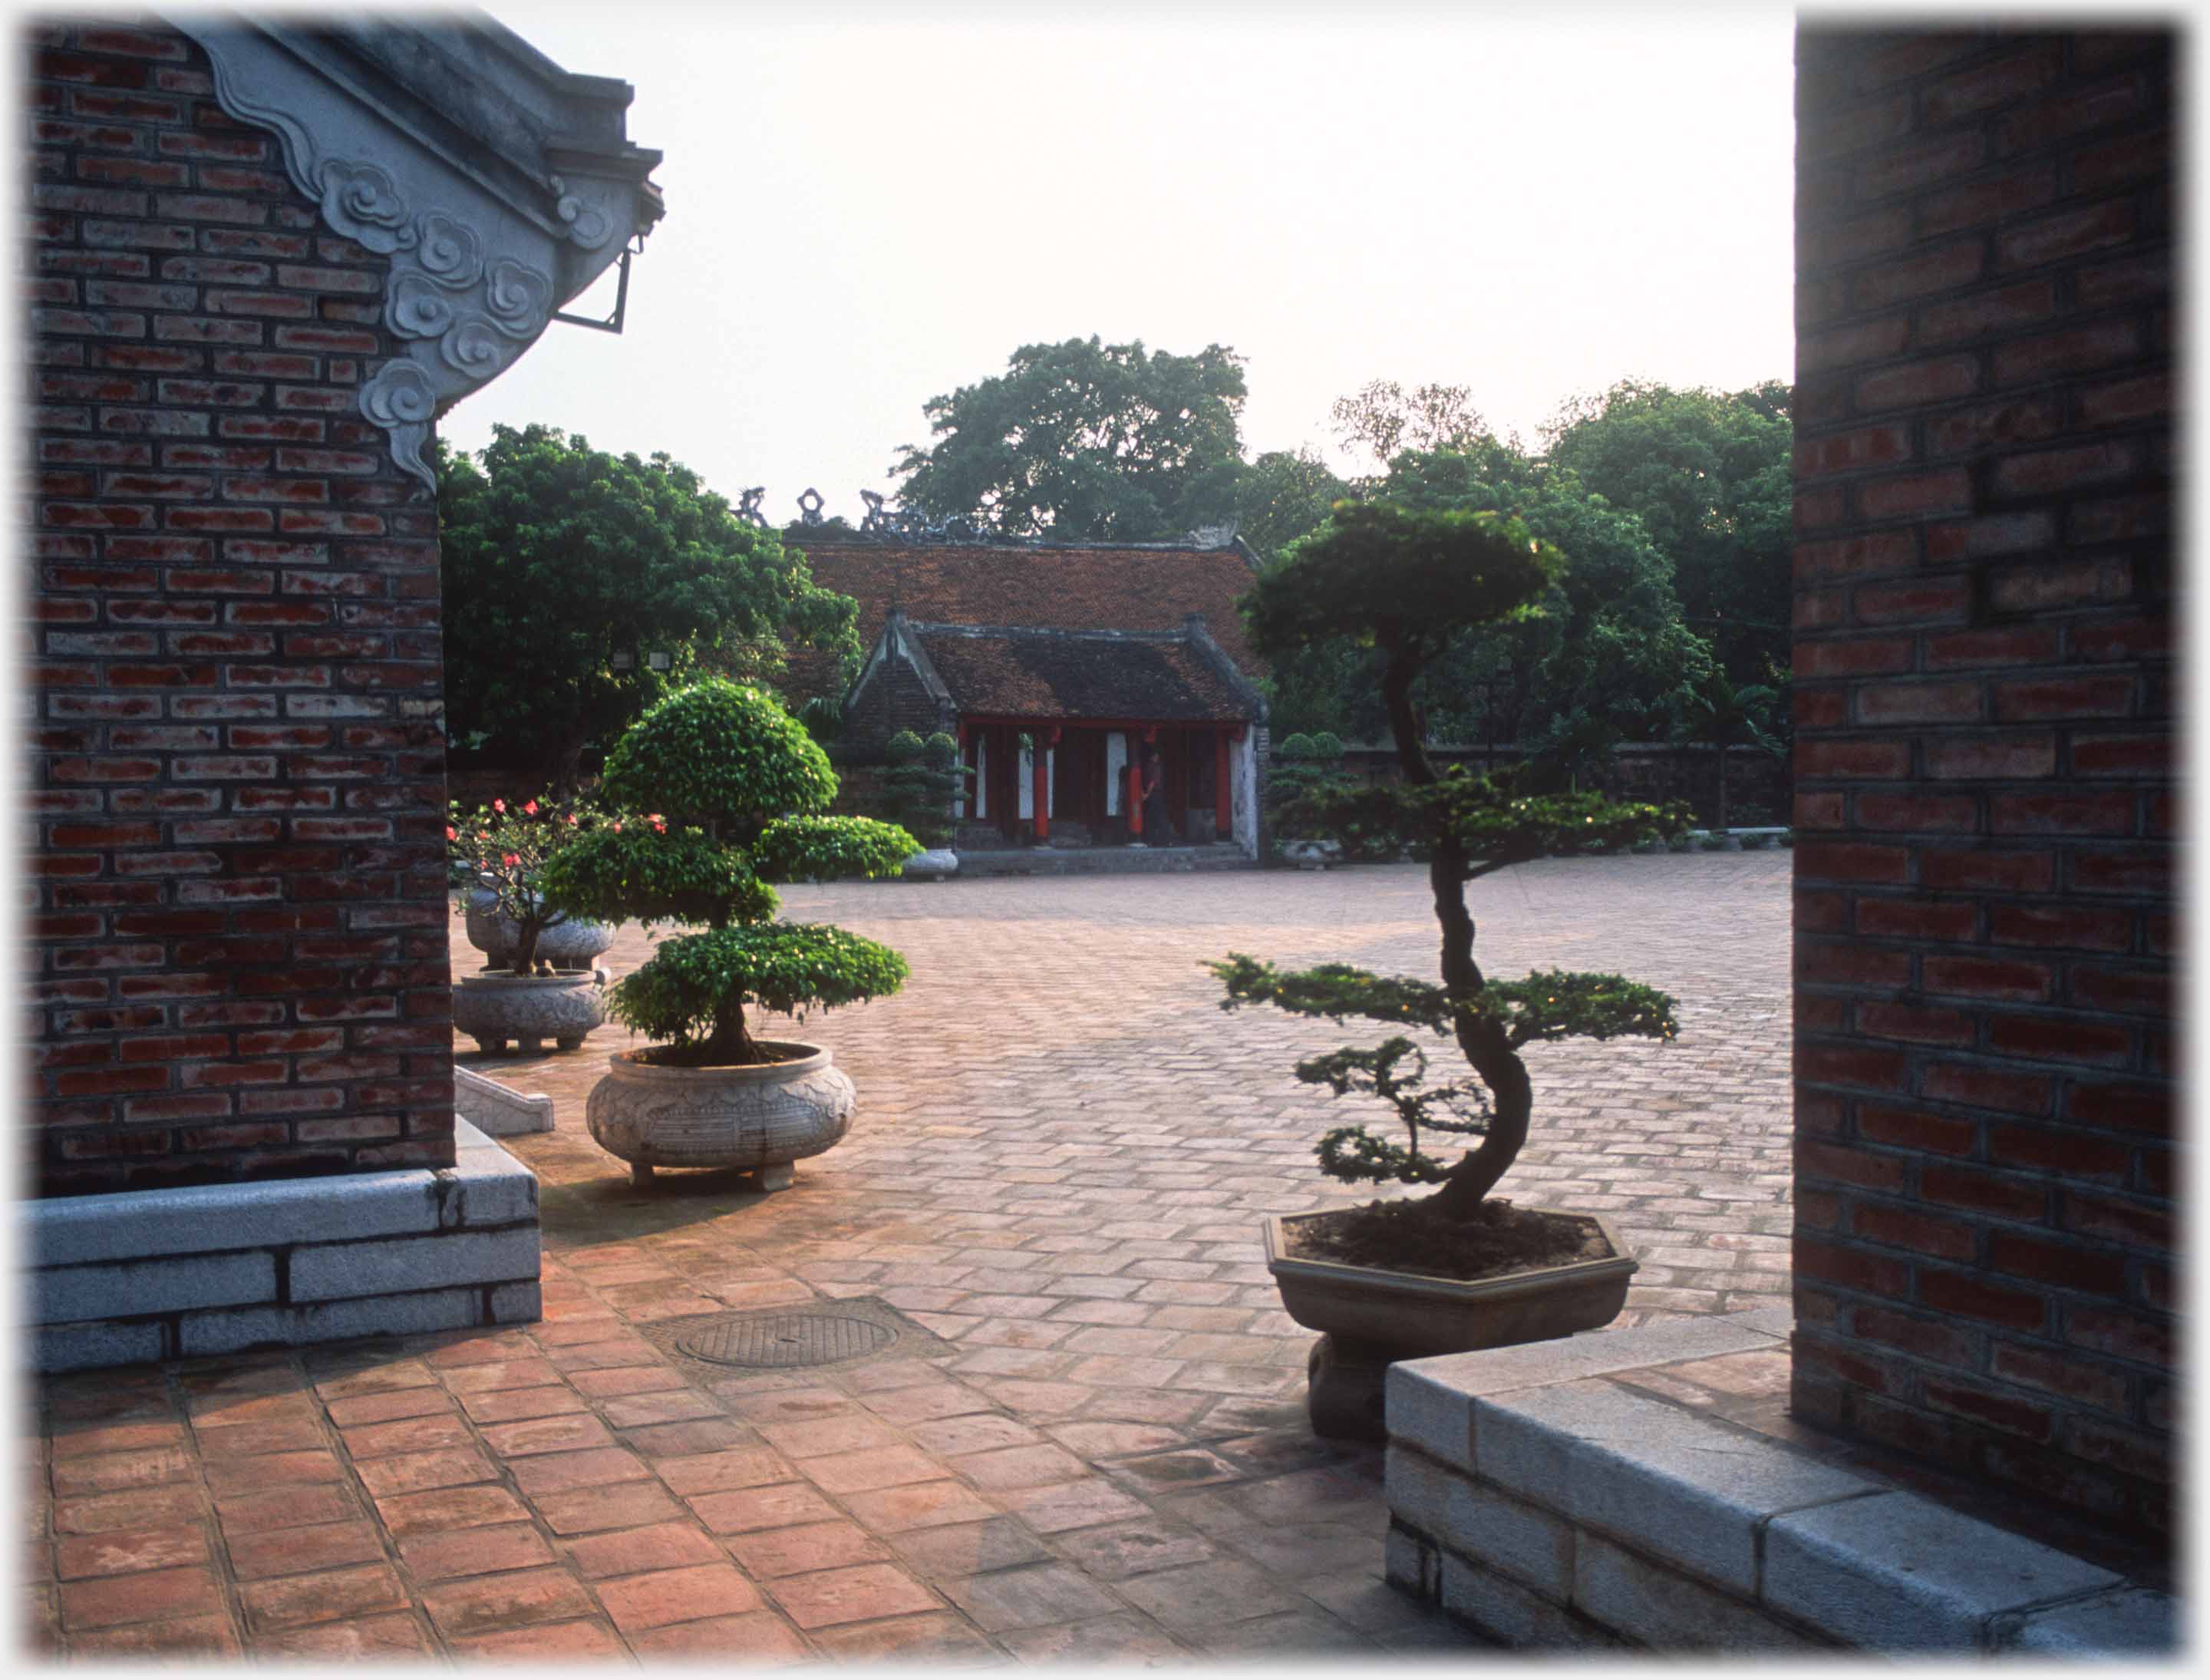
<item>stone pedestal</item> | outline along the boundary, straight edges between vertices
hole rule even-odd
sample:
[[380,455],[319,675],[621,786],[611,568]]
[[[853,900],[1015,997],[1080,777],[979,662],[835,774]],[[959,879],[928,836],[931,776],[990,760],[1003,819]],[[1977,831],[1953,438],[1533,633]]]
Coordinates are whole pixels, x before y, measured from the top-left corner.
[[1314,1433],[1325,1437],[1385,1443],[1387,1438],[1384,1406],[1386,1375],[1392,1360],[1387,1351],[1378,1345],[1324,1334],[1313,1346],[1307,1362],[1308,1383],[1307,1411]]

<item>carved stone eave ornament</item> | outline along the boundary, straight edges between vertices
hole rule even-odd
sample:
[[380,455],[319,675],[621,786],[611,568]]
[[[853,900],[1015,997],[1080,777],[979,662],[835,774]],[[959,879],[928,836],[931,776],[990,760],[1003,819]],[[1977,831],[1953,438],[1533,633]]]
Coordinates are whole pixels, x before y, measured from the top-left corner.
[[[645,176],[659,155],[623,143],[586,145],[545,140],[547,112],[558,120],[564,85],[586,89],[585,102],[604,107],[612,82],[566,76],[502,30],[492,39],[516,69],[516,88],[480,87],[480,123],[504,124],[510,143],[496,146],[440,118],[376,61],[348,51],[343,38],[272,20],[174,19],[209,54],[217,101],[233,119],[273,130],[280,137],[286,170],[332,232],[390,260],[382,320],[402,347],[359,389],[359,411],[388,434],[394,462],[434,490],[434,475],[424,452],[435,419],[511,365],[542,333],[552,314],[583,290],[659,217],[660,195]],[[432,30],[413,30],[406,45],[420,52]],[[577,121],[605,126],[601,110],[583,110]]]

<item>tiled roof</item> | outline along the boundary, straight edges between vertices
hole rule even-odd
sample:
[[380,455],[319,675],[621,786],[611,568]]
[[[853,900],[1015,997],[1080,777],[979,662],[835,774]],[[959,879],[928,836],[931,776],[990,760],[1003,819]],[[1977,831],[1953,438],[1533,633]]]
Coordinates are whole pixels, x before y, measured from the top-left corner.
[[1199,722],[1242,719],[1251,707],[1187,641],[1179,637],[1146,638],[1018,630],[978,635],[917,625],[913,628],[928,658],[963,715],[1044,718],[1077,717]]
[[[1256,678],[1267,669],[1246,639],[1236,601],[1255,582],[1245,550],[1241,546],[1113,547],[1011,543],[927,545],[877,539],[841,541],[803,530],[787,533],[785,540],[805,551],[816,583],[859,601],[857,631],[862,648],[873,646],[893,604],[915,621],[941,624],[1179,633],[1187,613],[1201,613],[1209,633],[1246,674]],[[795,700],[836,686],[824,660],[800,650],[791,656],[789,687]]]

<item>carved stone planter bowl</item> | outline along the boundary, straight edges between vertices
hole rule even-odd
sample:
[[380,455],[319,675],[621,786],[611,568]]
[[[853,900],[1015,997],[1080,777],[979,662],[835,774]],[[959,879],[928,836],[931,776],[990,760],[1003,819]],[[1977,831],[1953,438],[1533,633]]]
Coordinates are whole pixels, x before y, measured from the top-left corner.
[[947,879],[957,873],[960,863],[957,854],[948,848],[926,849],[907,859],[901,867],[901,876],[908,879],[926,880]]
[[1324,1333],[1309,1362],[1308,1411],[1318,1434],[1386,1440],[1381,1412],[1382,1380],[1387,1365],[1398,1360],[1556,1339],[1608,1324],[1621,1310],[1636,1265],[1614,1229],[1600,1216],[1573,1212],[1567,1217],[1592,1220],[1612,1250],[1610,1257],[1546,1266],[1470,1282],[1290,1257],[1288,1230],[1322,1214],[1269,1217],[1264,1229],[1266,1257],[1287,1313],[1299,1324]]
[[1281,855],[1284,861],[1301,869],[1323,869],[1340,862],[1343,855],[1341,843],[1331,839],[1290,839],[1280,843]]
[[767,1065],[701,1068],[663,1067],[639,1062],[627,1051],[610,1055],[608,1073],[590,1092],[584,1114],[592,1136],[607,1151],[631,1164],[633,1181],[642,1185],[661,1166],[753,1171],[764,1190],[789,1188],[794,1161],[825,1151],[846,1135],[856,1105],[855,1088],[826,1048],[800,1042],[761,1041],[763,1048],[789,1059]]
[[[536,950],[537,956],[559,968],[583,970],[590,969],[595,958],[613,946],[617,930],[613,923],[567,918],[540,933]],[[498,914],[496,894],[479,886],[468,893],[465,908],[465,929],[470,945],[485,952],[488,965],[503,965],[520,929],[513,920]]]
[[501,1055],[511,1042],[524,1053],[534,1053],[549,1038],[563,1051],[581,1048],[586,1036],[607,1019],[604,970],[546,977],[492,975],[464,977],[451,988],[454,1027],[473,1036],[484,1052]]

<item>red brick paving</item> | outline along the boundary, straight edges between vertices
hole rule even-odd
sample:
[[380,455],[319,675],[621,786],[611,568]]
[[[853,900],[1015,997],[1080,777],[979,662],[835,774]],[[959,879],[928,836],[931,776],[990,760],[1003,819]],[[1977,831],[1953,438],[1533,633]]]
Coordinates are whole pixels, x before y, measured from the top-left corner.
[[[915,967],[907,994],[815,1024],[862,1091],[855,1133],[774,1198],[728,1175],[673,1175],[639,1194],[582,1127],[582,1097],[625,1034],[606,1028],[581,1055],[475,1065],[559,1102],[559,1130],[511,1141],[543,1182],[545,1320],[538,1325],[53,1378],[39,1386],[45,1440],[23,1635],[30,1648],[69,1655],[801,1660],[1190,1660],[1209,1655],[1464,1651],[1463,1633],[1382,1586],[1379,1454],[1315,1441],[1301,1415],[1305,1334],[1280,1314],[1255,1244],[1254,1218],[1337,1199],[1309,1168],[1312,1140],[1337,1116],[1286,1071],[1336,1030],[1250,1013],[1224,1019],[1197,961],[1228,949],[1426,971],[1434,940],[1418,870],[791,889],[792,916],[837,921],[900,946]],[[1786,1291],[1785,855],[1711,855],[1537,866],[1477,893],[1490,965],[1614,967],[1678,994],[1685,1030],[1678,1044],[1541,1051],[1536,1134],[1509,1189],[1609,1213],[1645,1257],[1628,1318],[1761,1304]],[[859,1296],[880,1296],[951,1344],[949,1354],[702,1381],[637,1332],[673,1315]],[[646,946],[631,929],[612,961],[632,968]]]

